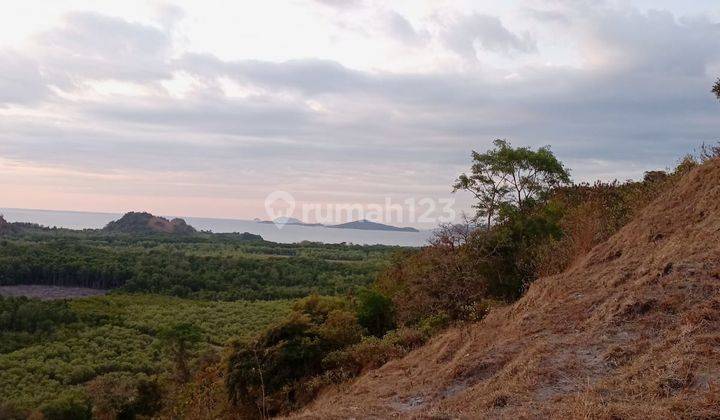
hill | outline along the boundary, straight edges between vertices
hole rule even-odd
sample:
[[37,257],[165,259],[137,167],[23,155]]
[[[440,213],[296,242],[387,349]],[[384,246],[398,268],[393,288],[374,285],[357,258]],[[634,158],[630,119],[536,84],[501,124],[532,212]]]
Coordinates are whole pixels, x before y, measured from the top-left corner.
[[517,303],[491,312],[483,321],[445,332],[410,354],[367,373],[350,384],[327,390],[297,417],[306,418],[547,418],[713,418],[720,412],[720,206],[720,162],[716,159],[695,169],[644,209],[638,216],[607,241],[595,247],[563,273],[537,280]]
[[0,235],[15,233],[17,231],[16,227],[12,224],[6,221],[2,215],[0,215]]
[[416,229],[411,227],[397,227],[374,222],[363,219],[364,220],[355,221],[342,224],[326,226],[330,228],[349,229],[367,230],[388,231],[413,232],[420,232]]
[[188,225],[183,219],[176,218],[171,220],[144,212],[129,212],[124,215],[118,220],[110,222],[103,230],[109,232],[118,232],[136,234],[146,234],[159,233],[178,234],[182,235],[195,233],[196,231],[193,227]]

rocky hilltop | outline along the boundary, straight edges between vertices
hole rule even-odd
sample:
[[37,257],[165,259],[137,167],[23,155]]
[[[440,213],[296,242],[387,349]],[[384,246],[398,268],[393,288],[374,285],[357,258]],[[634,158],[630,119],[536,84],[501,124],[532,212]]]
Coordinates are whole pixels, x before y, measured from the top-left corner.
[[144,212],[129,212],[124,215],[118,220],[110,222],[103,230],[109,232],[117,232],[137,234],[150,234],[155,233],[178,234],[182,235],[195,233],[196,231],[193,227],[187,224],[183,219],[177,218],[170,220]]
[[705,418],[717,418],[720,408],[720,161],[715,160],[698,167],[644,209],[638,217],[605,242],[597,246],[561,274],[540,279],[532,284],[525,296],[513,305],[492,311],[483,321],[448,331],[404,357],[365,374],[350,384],[326,391],[304,411],[295,415],[304,418]]
[[2,215],[0,215],[0,235],[15,233],[17,229],[10,223],[6,221]]

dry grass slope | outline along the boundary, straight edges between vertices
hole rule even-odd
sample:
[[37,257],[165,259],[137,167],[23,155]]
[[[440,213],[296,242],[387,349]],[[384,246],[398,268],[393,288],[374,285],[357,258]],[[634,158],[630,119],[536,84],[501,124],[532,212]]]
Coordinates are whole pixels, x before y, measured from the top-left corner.
[[341,387],[328,390],[298,416],[304,418],[547,418],[718,418],[720,414],[720,162],[716,159],[695,169],[650,205],[634,220],[606,242],[594,248],[563,273],[536,281],[522,299],[510,307],[495,310],[482,322],[446,332],[404,358],[389,363]]

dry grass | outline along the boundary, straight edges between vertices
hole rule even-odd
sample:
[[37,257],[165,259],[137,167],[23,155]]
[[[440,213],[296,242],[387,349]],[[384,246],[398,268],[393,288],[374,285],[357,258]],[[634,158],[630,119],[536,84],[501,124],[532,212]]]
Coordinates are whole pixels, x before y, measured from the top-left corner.
[[328,390],[298,416],[306,418],[550,418],[606,419],[613,418],[718,418],[720,414],[720,162],[714,159],[691,171],[675,186],[665,192],[609,240],[597,246],[563,273],[535,281],[524,297],[512,306],[494,310],[482,322],[448,331],[400,360],[395,360],[358,378],[352,384]]

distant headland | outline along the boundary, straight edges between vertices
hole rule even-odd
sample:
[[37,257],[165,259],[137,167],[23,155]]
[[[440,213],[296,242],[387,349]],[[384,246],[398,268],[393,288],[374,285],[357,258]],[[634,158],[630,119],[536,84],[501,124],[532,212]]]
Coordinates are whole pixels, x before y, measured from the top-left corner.
[[411,227],[398,227],[370,221],[365,219],[334,225],[326,225],[318,223],[306,223],[298,219],[290,217],[280,217],[270,221],[265,221],[257,219],[255,221],[259,223],[268,224],[286,225],[305,226],[317,226],[330,228],[343,229],[369,230],[382,231],[409,232],[420,232],[419,230]]

